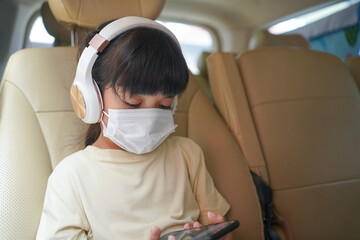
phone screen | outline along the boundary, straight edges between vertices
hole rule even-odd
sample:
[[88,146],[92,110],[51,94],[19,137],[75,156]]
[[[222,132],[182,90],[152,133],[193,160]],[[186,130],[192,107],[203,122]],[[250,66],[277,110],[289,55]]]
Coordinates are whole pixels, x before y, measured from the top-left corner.
[[215,224],[208,225],[197,228],[192,228],[188,230],[184,230],[173,232],[164,235],[159,239],[162,240],[167,240],[167,238],[171,235],[175,236],[177,240],[209,240],[213,240],[218,239],[223,236],[235,229],[239,226],[239,221],[235,220],[236,221],[231,221]]

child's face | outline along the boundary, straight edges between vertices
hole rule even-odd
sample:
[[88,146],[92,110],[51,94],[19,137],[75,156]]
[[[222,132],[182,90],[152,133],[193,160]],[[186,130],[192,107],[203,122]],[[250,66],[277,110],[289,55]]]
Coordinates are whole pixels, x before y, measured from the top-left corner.
[[[136,95],[132,96],[127,92],[125,92],[125,95],[121,94],[123,89],[119,88],[119,95],[115,94],[112,88],[108,87],[103,90],[103,98],[104,110],[107,114],[109,112],[108,109],[129,109],[148,108],[152,108],[171,109],[172,102],[174,101],[174,97],[169,97],[161,94],[151,95]],[[107,118],[104,114],[103,119],[104,123],[107,124]]]

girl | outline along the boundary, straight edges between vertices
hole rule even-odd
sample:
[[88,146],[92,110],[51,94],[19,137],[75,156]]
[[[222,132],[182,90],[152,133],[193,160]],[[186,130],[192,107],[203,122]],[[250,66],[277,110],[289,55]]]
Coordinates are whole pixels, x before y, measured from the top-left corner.
[[[182,137],[168,136],[175,131],[176,126],[173,121],[173,115],[176,105],[176,97],[184,91],[188,82],[188,69],[176,38],[163,26],[153,21],[137,17],[126,17],[100,27],[98,31],[89,34],[85,42],[88,46],[83,52],[79,61],[76,77],[72,89],[72,101],[77,115],[88,123],[96,122],[89,129],[86,139],[86,148],[69,156],[59,163],[49,178],[40,225],[36,239],[158,239],[161,234],[194,226],[225,221],[224,216],[229,209],[229,205],[216,189],[206,167],[201,149],[190,139]],[[88,97],[91,91],[95,93],[90,101]]]

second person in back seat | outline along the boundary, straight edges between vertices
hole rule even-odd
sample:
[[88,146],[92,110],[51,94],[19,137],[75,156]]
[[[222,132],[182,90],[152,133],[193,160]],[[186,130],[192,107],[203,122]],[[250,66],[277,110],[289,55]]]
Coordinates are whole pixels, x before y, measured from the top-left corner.
[[[49,178],[37,239],[159,239],[160,234],[200,225],[225,221],[224,217],[230,206],[217,190],[206,168],[203,154],[199,146],[188,138],[169,136],[176,128],[173,119],[177,96],[185,90],[188,82],[188,69],[177,40],[165,27],[151,20],[134,17],[127,17],[104,25],[87,37],[86,42],[87,46],[80,57],[76,79],[74,83],[73,102],[75,110],[80,118],[87,122],[98,122],[90,126],[86,140],[86,148],[69,156],[59,163]],[[86,100],[85,85],[95,89],[101,108],[98,120],[85,120],[92,103]],[[83,76],[89,74],[88,70],[95,82]],[[110,42],[105,39],[110,36]]]

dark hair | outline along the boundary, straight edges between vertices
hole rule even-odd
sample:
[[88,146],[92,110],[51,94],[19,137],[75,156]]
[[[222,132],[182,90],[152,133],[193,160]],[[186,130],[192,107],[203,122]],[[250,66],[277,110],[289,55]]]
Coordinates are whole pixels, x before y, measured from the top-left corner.
[[[172,97],[182,93],[187,87],[189,76],[187,65],[180,48],[172,38],[165,33],[159,30],[143,27],[137,27],[127,31],[114,38],[110,43],[98,57],[94,64],[92,71],[92,75],[99,87],[101,94],[106,86],[110,86],[118,96],[120,86],[123,90],[123,94],[128,91],[131,96],[139,94],[152,95],[160,93],[166,96]],[[95,142],[101,132],[99,123],[90,126],[88,130],[85,142],[86,146]],[[109,23],[106,23],[100,26],[98,30],[91,33],[86,37],[82,50],[87,46],[90,40],[104,27]]]

